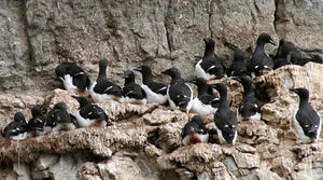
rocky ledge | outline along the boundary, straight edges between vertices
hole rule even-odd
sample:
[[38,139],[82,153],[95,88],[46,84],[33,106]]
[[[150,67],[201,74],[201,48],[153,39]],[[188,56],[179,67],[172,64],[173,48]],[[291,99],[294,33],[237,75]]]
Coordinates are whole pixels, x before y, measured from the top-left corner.
[[[19,141],[12,141],[1,139],[0,158],[1,164],[0,179],[134,179],[194,179],[223,179],[227,180],[236,179],[323,179],[323,140],[310,144],[297,144],[297,140],[291,127],[292,114],[298,104],[297,96],[288,93],[289,88],[306,86],[309,90],[312,104],[323,116],[323,88],[320,73],[323,69],[323,65],[310,63],[303,67],[293,65],[284,67],[254,79],[256,90],[267,102],[262,109],[262,117],[260,121],[245,121],[239,122],[238,139],[236,146],[221,145],[217,143],[216,133],[212,135],[211,142],[185,146],[181,146],[181,130],[194,114],[171,110],[167,107],[154,105],[142,106],[112,102],[99,104],[111,118],[111,126],[100,128],[82,128],[66,132],[55,132],[46,136],[42,136]],[[2,102],[1,106],[14,111],[25,109],[38,103],[43,103],[46,107],[51,107],[59,101],[64,101],[68,104],[70,112],[74,112],[79,104],[70,96],[74,93],[57,89],[51,94],[44,98],[31,96],[15,96],[1,95]],[[229,97],[233,107],[237,105],[241,98],[242,89],[239,83],[228,78],[221,80],[229,86]],[[213,123],[212,116],[203,118],[208,130],[213,131]]]

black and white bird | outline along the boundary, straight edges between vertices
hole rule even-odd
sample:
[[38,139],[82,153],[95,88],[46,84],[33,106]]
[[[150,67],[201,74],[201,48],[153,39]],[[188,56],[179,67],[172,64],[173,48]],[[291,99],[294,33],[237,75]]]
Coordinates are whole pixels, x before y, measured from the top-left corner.
[[246,65],[244,56],[243,52],[240,48],[236,47],[234,51],[234,59],[231,65],[228,69],[227,72],[228,76],[241,76],[247,74],[248,74],[247,65]]
[[122,91],[121,87],[113,83],[107,79],[106,72],[108,62],[106,59],[102,59],[99,63],[99,74],[97,80],[91,85],[90,92],[92,99],[97,102],[102,102],[110,100],[119,100],[122,96]]
[[74,63],[69,63],[65,62],[67,63],[63,63],[57,66],[55,70],[57,78],[61,80],[63,83],[65,89],[68,90],[75,90],[79,89],[79,90],[83,91],[87,90],[90,86],[90,80],[88,75],[82,68],[78,66]]
[[74,98],[79,102],[80,106],[78,111],[76,112],[75,116],[79,126],[82,127],[89,127],[91,126],[104,127],[107,125],[108,117],[102,108],[97,105],[93,104],[92,103],[91,99],[81,96],[71,96]]
[[41,136],[46,134],[46,132],[44,128],[46,120],[42,113],[42,109],[40,105],[37,105],[33,107],[31,111],[32,115],[32,118],[28,121],[29,135],[31,137]]
[[238,122],[236,114],[230,108],[227,99],[227,87],[222,83],[218,83],[216,84],[212,84],[212,87],[216,89],[219,92],[220,96],[219,108],[218,109],[214,115],[215,127],[216,131],[221,144],[226,142],[227,143],[234,145],[236,141],[237,137],[237,130]]
[[272,60],[267,53],[266,53],[264,48],[265,44],[269,43],[273,45],[277,45],[275,43],[269,34],[265,33],[261,33],[263,34],[260,34],[257,40],[256,48],[248,65],[248,71],[251,73],[252,77],[262,75],[264,70],[273,70],[273,67],[274,65]]
[[193,104],[193,92],[190,86],[181,78],[181,74],[179,70],[177,68],[173,67],[161,73],[171,76],[172,79],[170,84],[167,90],[168,101],[171,108],[174,109],[179,109],[188,113],[191,109]]
[[17,112],[14,117],[14,121],[10,123],[3,129],[1,133],[3,137],[8,138],[15,140],[22,140],[27,138],[28,136],[28,125],[23,114],[21,112]]
[[261,118],[261,108],[263,105],[263,103],[255,97],[255,96],[252,89],[252,82],[250,78],[246,75],[234,78],[234,79],[238,81],[242,84],[244,91],[243,95],[243,99],[240,104],[238,108],[238,119],[239,121],[244,120],[248,120],[246,119],[253,120],[260,120]]
[[66,103],[62,102],[58,102],[54,107],[47,115],[46,126],[51,127],[52,131],[65,131],[72,130],[77,128],[77,121],[76,123],[74,116],[67,112],[67,107]]
[[135,80],[135,74],[131,71],[129,70],[124,73],[123,77],[125,80],[124,86],[122,90],[123,92],[123,96],[121,100],[121,102],[122,102],[145,105],[147,102],[146,95],[145,91],[141,88],[141,86],[136,83]]
[[198,96],[194,98],[193,103],[193,105],[191,111],[197,113],[201,115],[205,115],[212,114],[216,112],[219,106],[219,99],[217,96],[213,95],[213,88],[212,88],[207,84],[205,80],[201,78],[198,78],[193,81],[193,82],[198,88]]
[[216,78],[220,78],[224,77],[225,73],[225,70],[223,65],[214,53],[214,48],[215,42],[213,39],[209,38],[204,38],[205,45],[205,49],[204,56],[199,60],[195,66],[195,73],[196,77],[205,79],[206,80],[214,79]]
[[310,104],[309,101],[309,92],[307,89],[303,88],[298,88],[294,89],[290,89],[290,91],[295,92],[299,97],[299,107],[295,111],[293,122],[298,136],[302,142],[306,143],[315,141],[319,139],[322,123],[319,115]]
[[208,132],[203,123],[201,116],[197,115],[193,117],[192,120],[187,123],[184,127],[182,133],[182,143],[185,147],[187,145],[194,144],[204,142],[208,142],[209,136]]
[[167,101],[167,85],[157,82],[153,81],[152,78],[152,72],[150,68],[150,67],[143,65],[133,70],[138,71],[142,74],[142,84],[141,86],[144,91],[145,91],[147,98],[147,102],[150,103],[165,104]]

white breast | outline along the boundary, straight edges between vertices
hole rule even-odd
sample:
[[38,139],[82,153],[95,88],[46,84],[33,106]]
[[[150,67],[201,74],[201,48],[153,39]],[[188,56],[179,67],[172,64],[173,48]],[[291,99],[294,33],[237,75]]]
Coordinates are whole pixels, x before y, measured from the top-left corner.
[[209,80],[215,78],[215,75],[212,75],[204,71],[202,67],[201,68],[202,58],[195,66],[195,73],[196,77],[201,78],[205,80]]
[[95,121],[93,119],[93,121],[89,119],[85,119],[80,115],[80,111],[77,111],[76,115],[75,116],[78,123],[80,127],[87,127],[92,125]]
[[142,88],[145,92],[147,96],[147,102],[150,103],[155,103],[162,104],[166,103],[167,99],[167,95],[164,95],[158,94],[152,91],[147,85],[143,84],[141,86]]
[[212,105],[206,105],[201,102],[198,98],[197,96],[196,99],[195,97],[192,103],[193,104],[192,106],[192,110],[191,108],[192,112],[193,112],[197,113],[201,115],[205,115],[212,114],[216,112],[217,108],[212,107]]
[[64,85],[64,88],[69,91],[69,90],[73,90],[78,88],[73,84],[73,78],[68,74],[66,74],[62,80]]
[[26,132],[22,133],[21,133],[15,136],[11,136],[10,138],[16,140],[22,140],[27,138],[28,137],[28,133]]
[[110,100],[115,100],[120,98],[117,98],[117,97],[113,95],[103,94],[99,94],[94,91],[94,88],[97,83],[98,82],[95,82],[91,85],[90,90],[90,94],[92,98],[95,102],[106,102]]

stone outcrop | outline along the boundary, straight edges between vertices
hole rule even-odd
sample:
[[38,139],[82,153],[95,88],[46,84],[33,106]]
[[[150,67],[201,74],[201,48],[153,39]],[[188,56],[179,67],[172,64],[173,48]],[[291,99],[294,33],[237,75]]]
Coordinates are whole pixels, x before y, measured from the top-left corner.
[[[262,116],[261,120],[239,122],[237,144],[233,146],[219,144],[214,128],[212,116],[205,117],[204,121],[211,134],[210,142],[186,146],[181,146],[181,130],[194,114],[171,110],[167,107],[152,104],[145,106],[126,104],[115,102],[103,103],[99,104],[111,118],[111,125],[107,127],[82,128],[65,132],[55,132],[45,136],[41,136],[20,141],[11,141],[1,138],[0,155],[1,166],[0,175],[3,179],[58,179],[67,178],[64,174],[68,174],[69,179],[166,179],[223,179],[227,180],[240,179],[294,179],[321,179],[323,170],[323,140],[308,144],[299,144],[295,135],[291,124],[293,111],[298,104],[298,98],[287,90],[292,87],[307,86],[311,92],[310,99],[313,106],[323,115],[322,100],[322,89],[318,80],[322,69],[322,65],[310,63],[303,67],[293,65],[284,67],[254,79],[256,90],[267,94],[270,100],[262,107]],[[70,96],[78,93],[57,89],[44,98],[29,98],[30,102],[22,96],[9,96],[2,106],[10,107],[14,110],[24,109],[36,103],[42,103],[49,108],[59,101],[64,101],[68,104],[70,112],[75,112],[79,104]],[[240,99],[236,100],[234,96],[241,96],[241,85],[230,78],[221,80],[229,86],[229,97],[231,97],[232,105],[239,103]],[[307,81],[309,75],[313,80]]]

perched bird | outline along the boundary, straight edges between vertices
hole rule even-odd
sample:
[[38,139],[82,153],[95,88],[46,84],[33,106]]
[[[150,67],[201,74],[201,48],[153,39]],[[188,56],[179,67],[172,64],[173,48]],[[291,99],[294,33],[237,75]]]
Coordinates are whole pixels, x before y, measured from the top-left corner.
[[213,95],[213,89],[207,84],[205,80],[201,78],[198,78],[192,82],[197,85],[198,89],[198,96],[194,98],[193,103],[192,110],[190,111],[197,113],[201,115],[206,115],[210,114],[215,113],[217,109],[219,106],[219,99],[217,96]]
[[216,78],[220,78],[224,77],[225,70],[223,65],[219,60],[214,53],[214,48],[215,42],[213,39],[209,38],[204,38],[205,46],[205,50],[203,58],[199,60],[195,66],[195,73],[196,77],[206,79],[204,80],[208,80]]
[[130,103],[139,104],[145,105],[147,101],[145,92],[141,87],[140,85],[136,84],[135,79],[135,74],[131,71],[129,70],[124,73],[123,77],[125,80],[124,88],[122,89],[123,93],[123,97],[121,101],[124,102]]
[[246,75],[243,76],[234,78],[234,79],[238,81],[242,84],[244,91],[243,95],[243,99],[238,108],[238,120],[240,121],[244,119],[256,120],[260,120],[261,116],[261,108],[263,105],[263,103],[255,97],[255,96],[252,89],[252,82],[250,78]]
[[301,141],[305,143],[312,142],[318,140],[318,139],[320,135],[321,127],[322,123],[319,115],[313,108],[309,103],[309,92],[307,89],[303,88],[297,88],[295,89],[290,89],[290,91],[295,92],[299,97],[299,106],[295,113],[293,121],[297,134]]
[[79,126],[82,127],[97,126],[102,127],[107,125],[108,117],[102,108],[97,105],[92,104],[92,102],[89,98],[81,96],[71,96],[74,98],[79,102],[80,106],[75,116]]
[[220,96],[219,108],[218,109],[214,115],[215,127],[221,144],[226,142],[233,145],[235,144],[237,137],[237,127],[238,123],[237,118],[235,113],[231,110],[227,101],[227,89],[224,83],[217,83],[217,84],[213,84],[212,87],[216,89],[219,92]]
[[68,90],[74,90],[78,89],[82,91],[84,91],[88,89],[90,85],[90,80],[87,73],[80,67],[78,66],[74,63],[69,63],[65,62],[67,63],[63,63],[57,66],[55,70],[57,78],[61,80],[63,83],[65,89]]
[[250,73],[251,71],[252,76],[257,76],[262,75],[264,69],[265,70],[272,70],[274,65],[271,58],[269,56],[265,51],[264,48],[265,44],[269,43],[273,45],[277,45],[275,43],[269,34],[265,33],[262,33],[258,38],[256,48],[250,61],[248,65],[248,69]]
[[182,143],[184,146],[197,143],[204,142],[208,142],[209,136],[208,132],[203,123],[201,116],[197,115],[193,117],[192,120],[187,123],[184,127],[182,133]]
[[14,117],[14,121],[10,123],[3,129],[1,133],[3,137],[8,138],[15,140],[22,140],[27,138],[28,136],[28,126],[24,116],[21,112],[17,112]]
[[46,132],[44,128],[46,120],[42,113],[42,110],[40,105],[37,105],[33,107],[31,111],[32,115],[32,118],[28,121],[29,135],[31,137],[41,136],[46,134]]
[[101,59],[99,63],[99,74],[97,79],[96,82],[93,83],[90,89],[90,94],[94,101],[98,102],[102,102],[113,99],[114,100],[119,100],[122,96],[122,91],[121,87],[109,81],[106,76],[106,70],[108,63],[109,62],[105,59]]
[[74,117],[69,113],[67,111],[67,107],[66,103],[62,102],[58,102],[54,107],[47,115],[46,126],[47,126],[51,127],[52,131],[65,131],[72,130],[77,128],[77,124]]
[[149,66],[140,66],[133,70],[138,71],[142,74],[142,84],[141,86],[144,91],[145,91],[147,98],[147,102],[150,103],[165,104],[167,101],[167,86],[161,83],[155,82],[152,79],[152,72]]
[[193,92],[191,88],[181,77],[180,71],[177,68],[173,67],[161,73],[171,76],[172,79],[170,84],[167,90],[167,94],[170,107],[173,109],[180,109],[183,111],[189,112],[191,110],[193,99]]
[[244,59],[244,55],[241,49],[239,48],[235,48],[234,53],[234,59],[232,63],[227,72],[228,76],[240,76],[246,74],[248,74],[247,67],[247,66]]
[[323,64],[323,58],[319,55],[315,54],[312,54],[308,55],[311,57],[307,57],[309,56],[307,55],[298,50],[297,51],[293,51],[291,54],[291,56],[290,61],[294,64],[302,66],[304,66],[306,63],[311,62],[322,64]]
[[285,39],[281,39],[279,43],[279,47],[276,56],[274,58],[274,69],[277,69],[283,66],[291,64],[289,57],[290,57],[290,53],[296,49],[292,43],[284,40]]

